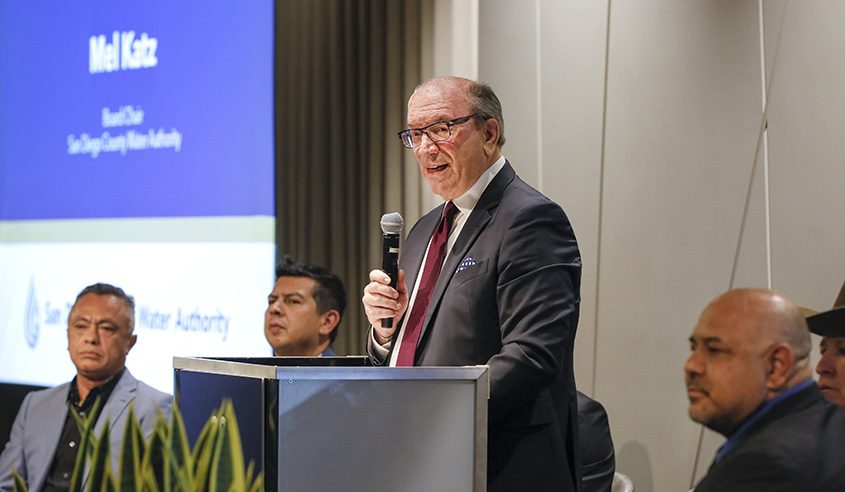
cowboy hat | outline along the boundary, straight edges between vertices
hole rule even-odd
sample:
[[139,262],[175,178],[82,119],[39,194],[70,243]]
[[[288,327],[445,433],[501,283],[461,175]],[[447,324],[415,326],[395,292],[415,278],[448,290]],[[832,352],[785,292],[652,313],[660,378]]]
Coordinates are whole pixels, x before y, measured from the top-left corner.
[[826,337],[845,337],[845,285],[844,283],[834,304],[833,309],[815,314],[807,317],[806,321],[811,332]]

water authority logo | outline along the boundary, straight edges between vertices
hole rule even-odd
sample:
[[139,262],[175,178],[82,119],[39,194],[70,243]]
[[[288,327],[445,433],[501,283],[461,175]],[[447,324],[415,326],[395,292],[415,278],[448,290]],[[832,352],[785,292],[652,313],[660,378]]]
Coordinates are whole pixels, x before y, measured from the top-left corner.
[[31,278],[26,302],[24,320],[24,331],[25,339],[30,348],[35,348],[38,340],[40,329],[38,304],[35,287],[34,280],[35,279]]

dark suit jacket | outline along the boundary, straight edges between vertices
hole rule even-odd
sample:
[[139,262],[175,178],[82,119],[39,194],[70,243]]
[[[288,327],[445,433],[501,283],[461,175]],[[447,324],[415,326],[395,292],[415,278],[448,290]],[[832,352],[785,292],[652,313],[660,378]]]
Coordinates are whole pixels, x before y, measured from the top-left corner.
[[[30,491],[40,491],[45,481],[57,447],[68,410],[67,401],[70,382],[59,386],[29,393],[23,402],[13,425],[10,439],[0,457],[0,491],[7,492],[13,490],[12,468],[16,469],[27,483]],[[153,388],[134,378],[127,368],[105,403],[94,429],[95,435],[100,435],[106,421],[110,422],[111,429],[109,440],[110,450],[119,450],[127,421],[129,404],[134,402],[135,415],[139,420],[145,436],[151,435],[153,424],[159,412],[169,417],[172,397]],[[117,473],[119,462],[119,452],[111,452],[113,470]],[[87,471],[83,481],[83,489],[87,478]]]
[[579,391],[577,395],[578,410],[579,444],[582,466],[582,492],[607,492],[611,491],[615,468],[615,454],[606,411],[600,403],[588,397]]
[[695,488],[695,492],[767,491],[786,491],[840,492],[845,490],[845,420],[837,408],[826,401],[816,385],[812,385],[781,402],[752,427],[738,444],[720,462],[712,464],[707,474]]
[[[577,408],[572,355],[578,317],[581,259],[572,229],[562,208],[519,179],[507,162],[484,191],[447,257],[431,297],[417,349],[414,364],[424,366],[490,365],[491,384],[488,442],[488,490],[575,491],[581,479],[577,452]],[[400,265],[405,271],[407,286],[414,286],[427,245],[442,212],[442,205],[420,219],[411,230],[401,252]],[[458,264],[471,257],[476,264],[457,272]]]

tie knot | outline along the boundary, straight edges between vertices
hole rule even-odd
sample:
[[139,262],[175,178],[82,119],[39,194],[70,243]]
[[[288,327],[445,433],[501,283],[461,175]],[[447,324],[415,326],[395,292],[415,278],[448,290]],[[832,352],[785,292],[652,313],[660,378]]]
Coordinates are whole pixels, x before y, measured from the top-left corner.
[[446,223],[447,227],[451,227],[452,222],[455,216],[458,211],[458,209],[452,201],[447,201],[444,208],[443,217],[445,223]]

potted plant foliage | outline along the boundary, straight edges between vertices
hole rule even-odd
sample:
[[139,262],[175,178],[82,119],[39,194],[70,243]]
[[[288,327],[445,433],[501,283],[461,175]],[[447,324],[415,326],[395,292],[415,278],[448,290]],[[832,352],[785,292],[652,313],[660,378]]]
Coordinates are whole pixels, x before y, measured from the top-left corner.
[[[86,419],[74,413],[81,436],[80,445],[71,481],[70,492],[115,492],[119,491],[148,492],[260,492],[263,488],[263,474],[254,475],[255,465],[252,461],[245,469],[240,435],[234,410],[231,401],[226,400],[210,415],[192,450],[189,445],[183,420],[177,406],[173,406],[170,420],[160,414],[154,424],[152,433],[147,440],[131,405],[119,452],[119,470],[112,470],[111,450],[109,446],[110,424],[106,422],[99,436],[93,434],[95,409]],[[15,472],[15,492],[24,492],[28,489],[23,479]]]

